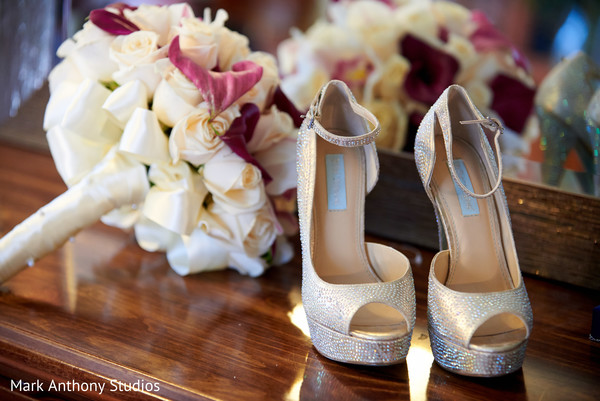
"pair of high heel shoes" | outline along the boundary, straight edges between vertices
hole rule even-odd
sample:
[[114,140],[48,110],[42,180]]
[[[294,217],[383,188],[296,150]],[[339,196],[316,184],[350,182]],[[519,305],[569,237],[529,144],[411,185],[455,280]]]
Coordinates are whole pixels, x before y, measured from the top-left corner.
[[[384,245],[364,242],[364,198],[377,182],[379,165],[374,141],[380,129],[376,117],[357,103],[347,86],[342,81],[330,81],[316,96],[300,129],[297,152],[298,196],[303,267],[302,297],[313,344],[321,354],[336,361],[368,365],[389,365],[403,362],[407,355],[415,322],[415,295],[410,263],[402,253]],[[447,370],[470,376],[498,376],[518,370],[522,364],[532,323],[532,313],[520,272],[501,180],[501,158],[497,162],[484,132],[495,133],[495,142],[503,129],[496,120],[482,117],[462,87],[454,85],[448,88],[426,115],[418,131],[415,147],[415,160],[427,193],[434,205],[439,227],[441,250],[433,259],[429,277],[428,306],[428,324],[432,349],[436,362]]]

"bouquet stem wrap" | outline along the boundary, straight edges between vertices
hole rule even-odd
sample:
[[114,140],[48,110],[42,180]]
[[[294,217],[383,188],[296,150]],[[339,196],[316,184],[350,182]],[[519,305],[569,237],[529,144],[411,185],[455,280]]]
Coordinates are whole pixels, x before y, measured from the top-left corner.
[[96,222],[101,216],[121,206],[135,204],[144,200],[149,188],[145,167],[139,163],[133,162],[113,149],[87,176],[18,225],[0,240],[0,283],[5,281],[33,262],[54,250],[82,229]]

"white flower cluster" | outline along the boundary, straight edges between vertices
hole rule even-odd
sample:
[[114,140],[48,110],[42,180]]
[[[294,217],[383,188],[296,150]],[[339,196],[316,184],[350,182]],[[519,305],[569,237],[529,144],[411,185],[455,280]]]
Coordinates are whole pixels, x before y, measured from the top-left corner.
[[[133,227],[140,246],[149,251],[165,251],[170,265],[180,274],[233,267],[242,273],[259,276],[270,264],[290,260],[292,249],[284,237],[293,233],[296,225],[293,217],[294,191],[296,185],[295,156],[296,129],[291,116],[273,105],[273,96],[279,84],[278,70],[275,58],[265,53],[250,51],[247,38],[226,28],[227,13],[220,9],[213,20],[207,10],[203,19],[196,18],[188,4],[104,9],[140,28],[127,34],[112,34],[89,21],[75,35],[60,46],[57,54],[64,59],[50,74],[49,81],[51,95],[46,111],[44,125],[54,161],[61,176],[69,187],[74,186],[108,155],[115,152],[133,162],[145,164],[150,188],[143,203],[120,208],[103,217],[102,222],[124,228]],[[239,61],[251,61],[262,68],[262,76],[254,86],[224,110],[215,115],[210,103],[189,78],[169,60],[169,48],[175,36],[179,38],[179,45],[184,56],[208,71],[227,72]],[[248,102],[256,105],[260,113],[255,129],[244,145],[257,163],[249,163],[232,150],[222,138]],[[258,165],[273,178],[266,184]]]
[[[516,82],[525,87],[524,92],[534,87],[532,79],[507,41],[492,27],[482,13],[471,11],[460,5],[447,1],[409,0],[384,1],[370,0],[343,0],[329,4],[326,19],[319,20],[305,32],[293,30],[290,38],[281,43],[278,49],[278,57],[283,78],[282,87],[299,108],[306,108],[317,90],[330,79],[338,79],[347,83],[360,102],[378,117],[383,130],[377,139],[377,147],[398,150],[404,149],[409,124],[417,124],[432,104],[447,86],[455,82],[466,88],[477,107],[486,112],[494,110],[495,101],[506,95],[496,91],[492,84],[499,74],[505,74],[510,83]],[[518,126],[521,122],[520,115],[515,118]],[[534,95],[530,92],[529,106]]]

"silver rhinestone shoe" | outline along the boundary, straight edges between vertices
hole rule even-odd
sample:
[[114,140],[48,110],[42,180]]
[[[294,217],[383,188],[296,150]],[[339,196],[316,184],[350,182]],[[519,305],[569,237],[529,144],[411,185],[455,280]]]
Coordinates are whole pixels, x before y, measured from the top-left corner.
[[317,95],[300,129],[297,149],[298,199],[303,266],[302,298],[309,325],[312,342],[321,354],[336,361],[368,365],[387,365],[403,362],[407,354],[415,321],[415,298],[412,274],[408,259],[398,251],[384,245],[364,242],[364,198],[377,181],[379,167],[374,141],[379,131],[379,124],[374,115],[357,103],[347,86],[342,81],[330,81]]
[[[440,235],[440,251],[433,259],[429,276],[428,305],[428,324],[432,349],[436,362],[447,370],[464,375],[489,377],[509,374],[522,366],[533,320],[531,308],[519,267],[506,200],[501,182],[502,168],[498,140],[503,129],[498,120],[482,116],[473,104],[463,88],[456,84],[446,89],[424,118],[418,130],[415,143],[415,157],[418,170],[426,191],[434,206]],[[487,139],[486,132],[494,136],[497,160]]]

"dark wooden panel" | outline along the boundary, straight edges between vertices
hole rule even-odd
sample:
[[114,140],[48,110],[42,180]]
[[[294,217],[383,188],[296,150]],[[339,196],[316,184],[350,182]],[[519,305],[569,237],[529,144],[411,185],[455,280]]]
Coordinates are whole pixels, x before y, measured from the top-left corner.
[[[503,182],[511,217],[516,245],[522,270],[528,273],[577,285],[600,290],[600,199],[568,193],[544,186],[538,186],[507,178]],[[366,229],[370,233],[432,249],[438,249],[438,234],[432,205],[422,187],[412,155],[379,151],[381,171],[379,183],[367,199],[366,212]]]

